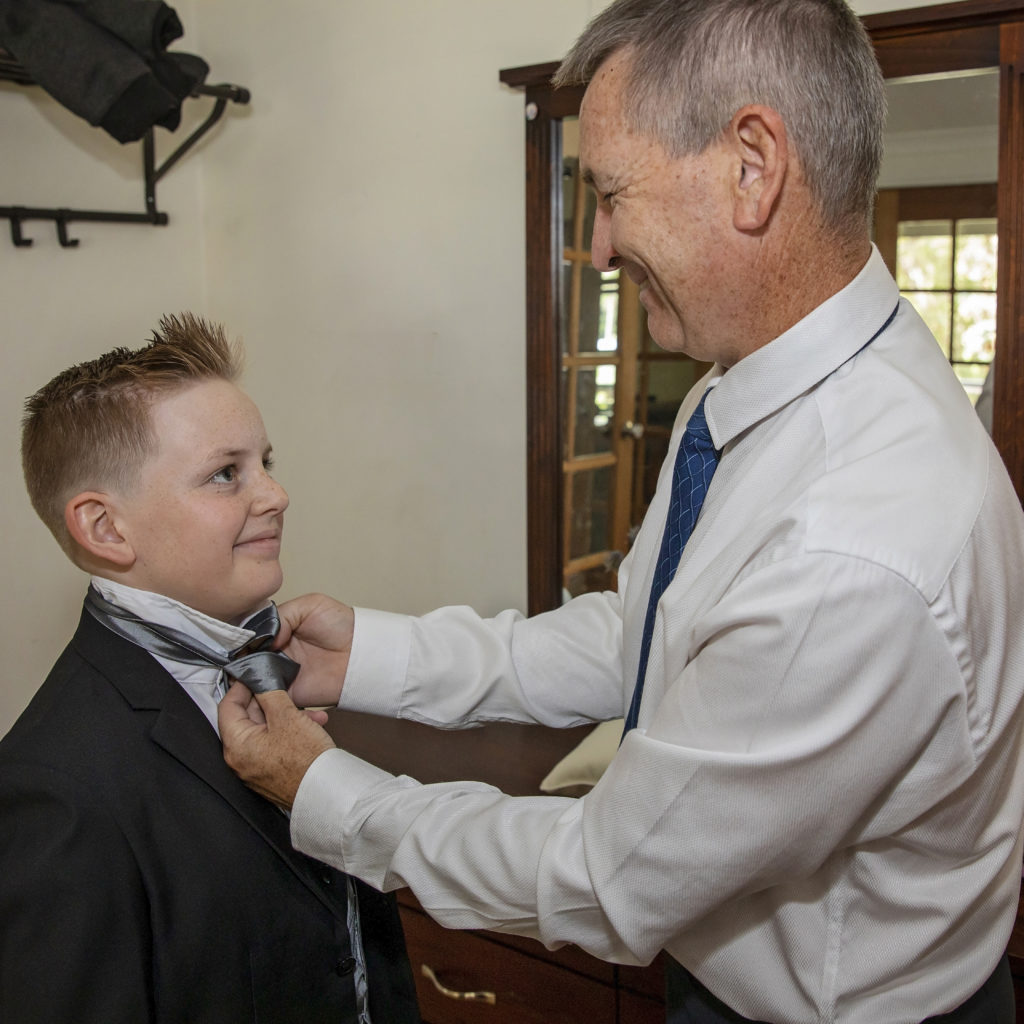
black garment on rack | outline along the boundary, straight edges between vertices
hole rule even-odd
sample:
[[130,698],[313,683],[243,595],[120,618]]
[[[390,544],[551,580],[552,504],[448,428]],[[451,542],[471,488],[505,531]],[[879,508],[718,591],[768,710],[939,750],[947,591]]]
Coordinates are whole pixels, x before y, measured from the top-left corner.
[[176,12],[161,0],[0,0],[0,44],[16,58],[33,80],[67,108],[122,142],[138,141],[155,124],[173,131],[179,124],[182,101],[207,77],[209,66],[200,58],[187,53],[167,52],[167,46],[184,33]]

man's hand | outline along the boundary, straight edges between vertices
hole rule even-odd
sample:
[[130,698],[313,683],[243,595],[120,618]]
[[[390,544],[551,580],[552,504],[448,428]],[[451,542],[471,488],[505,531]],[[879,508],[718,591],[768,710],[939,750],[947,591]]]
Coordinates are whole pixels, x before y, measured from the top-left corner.
[[354,627],[354,613],[352,608],[322,594],[310,594],[286,602],[278,607],[281,625],[275,647],[281,649],[301,665],[301,671],[288,691],[297,705],[304,707],[319,706],[335,706],[340,698],[351,651]]
[[218,720],[226,762],[251,789],[283,808],[291,808],[302,779],[312,762],[323,752],[334,747],[332,739],[311,716],[298,709],[284,691],[272,691],[254,696],[242,683],[235,683],[228,691],[218,707]]

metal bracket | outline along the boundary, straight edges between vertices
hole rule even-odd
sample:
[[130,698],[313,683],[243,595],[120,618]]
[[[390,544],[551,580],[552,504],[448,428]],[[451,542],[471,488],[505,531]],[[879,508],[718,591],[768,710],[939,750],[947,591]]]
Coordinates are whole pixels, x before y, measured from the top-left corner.
[[156,168],[155,163],[155,143],[153,129],[148,130],[143,138],[143,159],[145,212],[134,213],[124,212],[79,210],[64,208],[40,208],[17,206],[0,207],[0,219],[6,218],[10,221],[11,239],[15,247],[26,248],[33,244],[33,239],[25,237],[22,231],[22,223],[29,220],[49,220],[55,223],[59,244],[65,248],[73,248],[79,245],[79,239],[70,238],[67,226],[74,221],[117,223],[138,223],[162,226],[169,222],[168,214],[158,210],[156,200],[156,184],[221,118],[228,102],[246,104],[251,100],[249,91],[241,87],[228,84],[216,85],[200,85],[191,93],[193,97],[210,96],[216,99],[213,109],[203,123]]

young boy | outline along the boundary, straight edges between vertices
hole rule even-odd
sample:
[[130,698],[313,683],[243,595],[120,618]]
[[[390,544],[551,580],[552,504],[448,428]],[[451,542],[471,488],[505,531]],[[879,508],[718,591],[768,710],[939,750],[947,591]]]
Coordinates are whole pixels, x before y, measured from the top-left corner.
[[268,608],[283,579],[279,556],[287,493],[271,476],[271,450],[258,408],[236,385],[239,361],[220,328],[184,314],[162,320],[149,345],[136,351],[121,348],[60,374],[27,402],[22,441],[24,476],[34,508],[72,561],[92,578],[79,628],[27,710],[0,744],[0,1019],[9,1024],[207,1024],[367,1024],[403,1024],[420,1020],[394,901],[291,849],[285,814],[247,789],[222,760],[215,709],[230,679],[220,665],[255,637],[245,620]]

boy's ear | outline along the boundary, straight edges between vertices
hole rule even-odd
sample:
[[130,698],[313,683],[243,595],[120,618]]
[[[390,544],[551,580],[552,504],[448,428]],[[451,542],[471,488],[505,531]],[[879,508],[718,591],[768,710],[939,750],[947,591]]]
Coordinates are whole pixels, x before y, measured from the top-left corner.
[[733,201],[734,225],[740,231],[756,231],[765,226],[772,212],[783,186],[789,164],[788,135],[782,118],[774,109],[761,105],[747,105],[735,113],[727,130],[740,160],[738,179],[734,181]]
[[111,495],[101,492],[86,491],[76,495],[69,500],[65,507],[65,523],[71,537],[78,546],[95,558],[122,569],[131,568],[137,558],[132,546],[119,530],[115,518]]

